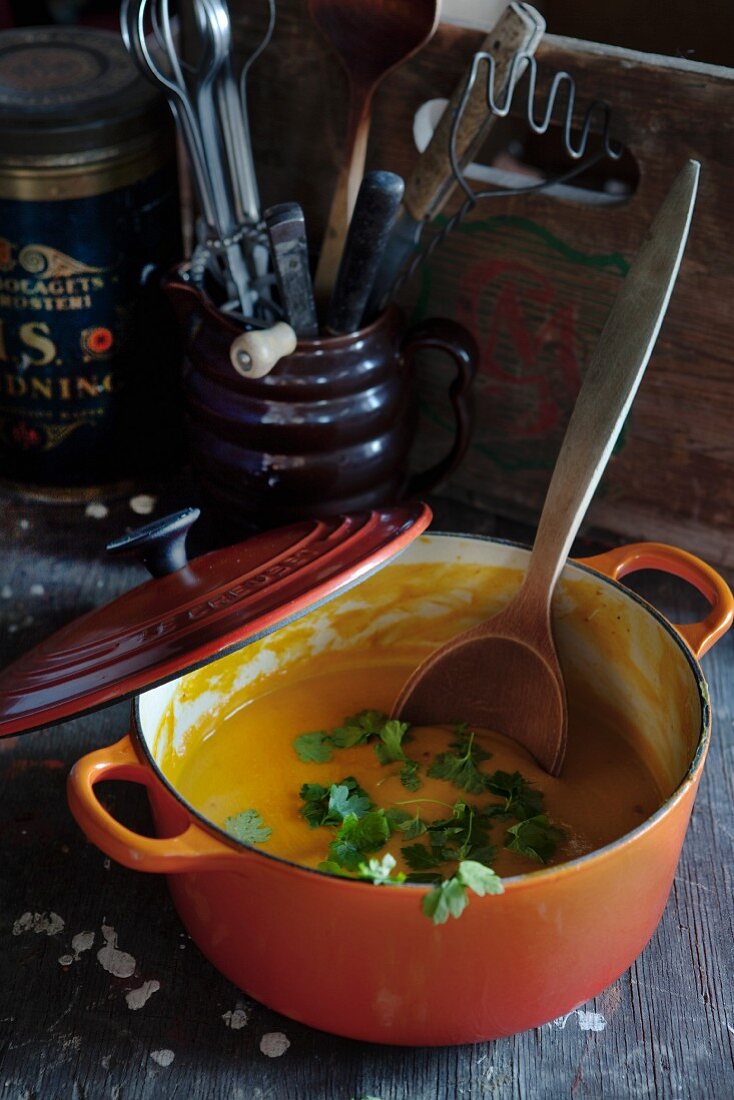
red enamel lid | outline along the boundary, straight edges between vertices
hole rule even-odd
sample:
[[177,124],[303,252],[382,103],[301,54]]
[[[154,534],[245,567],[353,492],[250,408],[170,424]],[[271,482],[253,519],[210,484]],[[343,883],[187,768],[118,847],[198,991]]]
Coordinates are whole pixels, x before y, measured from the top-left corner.
[[161,566],[160,533],[166,521],[160,521],[120,542],[116,549],[158,538],[152,553],[145,554],[146,564],[176,570],[149,581],[69,624],[0,672],[0,737],[31,730],[98,708],[165,681],[256,640],[364,579],[405,549],[430,524],[431,512],[425,504],[411,503],[379,511],[304,522],[257,535],[245,542],[203,555],[184,565],[183,538],[196,513],[184,514],[178,525],[180,558],[174,553]]

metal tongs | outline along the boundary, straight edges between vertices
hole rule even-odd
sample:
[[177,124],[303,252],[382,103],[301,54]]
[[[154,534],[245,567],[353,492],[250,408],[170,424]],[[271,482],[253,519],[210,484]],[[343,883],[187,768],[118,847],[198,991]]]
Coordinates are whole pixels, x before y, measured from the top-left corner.
[[260,204],[251,147],[245,97],[247,70],[269,41],[274,25],[274,0],[268,0],[270,18],[263,38],[242,69],[238,83],[234,73],[230,19],[226,0],[195,0],[192,7],[197,53],[193,61],[181,56],[174,28],[170,0],[123,0],[121,8],[122,37],[128,50],[143,74],[164,90],[184,141],[206,230],[204,244],[209,267],[224,285],[228,307],[244,317],[271,317],[276,309],[257,284],[267,269],[267,249],[261,223]]

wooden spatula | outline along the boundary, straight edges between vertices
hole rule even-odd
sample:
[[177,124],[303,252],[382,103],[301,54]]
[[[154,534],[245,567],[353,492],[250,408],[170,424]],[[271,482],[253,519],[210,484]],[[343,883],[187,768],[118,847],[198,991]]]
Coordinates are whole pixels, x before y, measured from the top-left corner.
[[333,288],[349,223],[364,170],[373,94],[384,77],[420,49],[433,34],[439,19],[440,0],[406,0],[402,3],[387,3],[383,0],[307,0],[311,18],[332,43],[349,77],[349,112],[345,152],[332,203],[314,283],[317,298],[327,300]]
[[551,601],[558,577],[636,393],[665,314],[687,238],[698,183],[699,163],[690,160],[676,179],[657,216],[618,295],[587,370],[549,486],[525,579],[512,601],[492,619],[457,636],[425,660],[406,682],[393,709],[394,716],[421,725],[461,721],[500,732],[523,744],[549,774],[559,775],[564,759],[567,728],[566,692],[551,629]]

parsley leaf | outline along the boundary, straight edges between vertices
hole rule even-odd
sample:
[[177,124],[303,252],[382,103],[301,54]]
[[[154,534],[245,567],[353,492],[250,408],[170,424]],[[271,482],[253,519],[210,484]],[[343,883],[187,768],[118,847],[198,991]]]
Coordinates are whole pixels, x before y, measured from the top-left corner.
[[349,870],[357,870],[364,854],[379,849],[388,841],[391,832],[389,821],[384,810],[372,810],[360,819],[354,814],[350,814],[345,817],[335,838],[330,845],[328,850],[329,860]]
[[455,726],[456,738],[449,746],[457,751],[440,753],[427,772],[430,777],[447,779],[459,788],[476,795],[484,793],[488,788],[488,776],[479,771],[478,764],[482,761],[490,758],[490,754],[475,744],[475,734],[464,725]]
[[469,859],[488,864],[495,856],[496,850],[489,842],[488,823],[476,808],[458,800],[452,808],[452,818],[438,820],[427,824],[421,822],[422,830],[409,834],[406,826],[406,840],[425,831],[428,844],[416,844],[403,847],[401,851],[409,867],[416,872],[421,872],[451,861],[459,862]]
[[406,761],[407,758],[402,747],[402,741],[409,729],[409,724],[393,719],[385,721],[378,732],[380,740],[374,747],[379,760],[383,764],[398,761]]
[[437,925],[445,923],[450,915],[458,919],[468,902],[464,885],[455,876],[448,879],[442,880],[423,898],[422,905],[423,912]]
[[421,788],[422,783],[418,775],[419,765],[417,761],[407,760],[400,771],[400,780],[403,786],[409,791],[413,792]]
[[447,922],[449,915],[458,919],[468,904],[467,889],[480,896],[502,893],[504,889],[501,880],[492,869],[471,860],[464,860],[459,863],[456,875],[438,882],[430,892],[423,897],[422,906],[423,912],[437,925]]
[[392,873],[396,865],[396,860],[390,853],[386,853],[380,861],[372,857],[367,863],[361,862],[357,869],[359,878],[371,881],[378,885],[400,883],[405,881],[406,876],[400,871],[392,878]]
[[543,796],[542,792],[538,790],[518,772],[510,773],[498,770],[488,777],[488,788],[492,793],[505,798],[506,802],[504,812],[509,816],[522,820],[542,814]]
[[387,811],[387,815],[390,822],[392,831],[399,831],[403,833],[406,839],[414,839],[422,835],[427,831],[427,827],[418,814],[412,816],[395,808]]
[[382,727],[387,720],[387,716],[382,712],[375,710],[365,709],[353,716],[345,718],[343,726],[334,728],[331,733],[330,738],[335,746],[341,748],[348,748],[368,741],[374,736],[378,736]]
[[538,815],[524,820],[508,829],[505,842],[506,848],[541,863],[547,863],[554,853],[558,844],[563,840],[565,835],[562,830],[550,824],[545,815]]
[[434,868],[438,866],[445,861],[442,849],[430,848],[423,844],[415,844],[413,845],[405,846],[401,848],[401,853],[410,868],[415,871],[422,871]]
[[272,834],[272,829],[263,823],[260,813],[254,809],[249,809],[230,817],[225,820],[224,827],[235,839],[248,844],[261,844],[266,842]]
[[464,886],[470,888],[478,897],[487,894],[499,894],[505,891],[500,877],[490,868],[478,862],[471,860],[464,860],[459,865],[457,876]]
[[294,747],[297,754],[302,761],[320,763],[330,760],[332,755],[331,740],[325,731],[313,731],[298,736],[294,741]]
[[349,776],[327,788],[319,784],[304,784],[299,792],[302,802],[300,812],[311,828],[327,825],[340,825],[346,816],[351,815],[361,818],[374,806],[367,794],[359,785],[354,777]]

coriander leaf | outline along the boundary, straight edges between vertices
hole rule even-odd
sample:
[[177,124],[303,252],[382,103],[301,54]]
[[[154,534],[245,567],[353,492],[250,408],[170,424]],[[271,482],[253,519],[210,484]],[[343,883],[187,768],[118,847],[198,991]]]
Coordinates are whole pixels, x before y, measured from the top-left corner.
[[424,845],[420,843],[401,847],[401,853],[409,867],[414,871],[423,871],[438,867],[444,860],[443,850]]
[[414,839],[426,833],[427,831],[427,826],[417,814],[415,817],[409,817],[395,828],[402,832],[406,840]]
[[368,796],[352,777],[348,777],[339,784],[333,784],[330,788],[326,823],[340,823],[348,814],[352,814],[361,819],[372,808],[373,804]]
[[521,820],[542,814],[543,794],[538,790],[518,772],[510,773],[498,770],[488,777],[488,789],[493,793],[506,799],[505,812],[509,815]]
[[347,876],[347,872],[337,863],[333,861],[322,861],[317,865],[317,869],[323,871],[343,876]]
[[458,727],[459,737],[449,745],[456,752],[446,752],[438,754],[435,761],[428,770],[429,777],[447,779],[456,786],[473,794],[483,794],[488,789],[488,777],[479,771],[478,763],[489,758],[490,754],[474,743],[475,739],[474,732],[465,733],[463,728]]
[[324,815],[328,808],[328,801],[329,789],[319,784],[309,783],[302,786],[299,793],[302,800],[300,812],[308,823],[310,828],[316,828],[323,824]]
[[472,860],[461,860],[456,873],[453,877],[438,882],[430,892],[423,898],[422,905],[423,912],[437,925],[446,922],[449,916],[459,917],[468,903],[467,888],[479,896],[502,893],[503,887],[501,880],[494,871]]
[[563,831],[551,825],[545,815],[538,815],[524,820],[508,829],[505,841],[505,847],[510,850],[541,863],[547,863],[554,853],[558,844],[565,838]]
[[478,897],[487,894],[499,894],[505,891],[500,877],[490,868],[473,860],[463,860],[459,864],[455,877],[466,887],[470,888]]
[[392,807],[385,811],[392,832],[399,831],[405,831],[414,819],[409,813],[396,807]]
[[419,765],[417,761],[408,760],[403,766],[400,771],[400,781],[405,788],[410,791],[416,791],[423,785],[418,775]]
[[445,923],[450,915],[458,918],[467,905],[466,888],[455,876],[440,882],[422,899],[422,909],[425,915],[432,919],[433,923],[437,925]]
[[293,742],[295,751],[302,761],[320,763],[330,760],[332,755],[332,750],[330,739],[325,731],[315,731],[299,735]]
[[369,812],[359,820],[354,814],[349,814],[344,820],[335,838],[329,846],[329,859],[350,870],[356,870],[365,853],[376,850],[384,845],[390,837],[390,826],[384,810],[380,809]]
[[339,825],[348,814],[353,814],[357,817],[363,817],[367,811],[371,809],[372,803],[365,791],[361,788],[354,777],[349,776],[327,788],[319,784],[304,784],[299,792],[302,802],[300,812],[311,828],[327,825]]
[[334,728],[331,732],[330,738],[335,746],[341,748],[348,748],[358,744],[366,742],[374,736],[378,736],[382,727],[387,720],[387,716],[380,711],[366,709],[354,715],[345,718],[343,726]]
[[379,760],[384,764],[395,761],[407,761],[406,757],[402,747],[402,741],[409,729],[410,724],[392,719],[384,722],[379,731],[380,742],[375,745],[375,750]]
[[497,853],[496,846],[489,844],[485,845],[479,845],[469,846],[467,854],[471,857],[471,861],[475,861],[489,867],[496,857]]
[[248,809],[236,815],[228,817],[225,821],[225,829],[235,838],[243,843],[254,844],[261,844],[266,842],[272,834],[272,829],[263,823],[260,813],[254,809]]
[[432,872],[410,872],[405,880],[410,883],[421,884],[434,884],[443,880],[440,873],[436,871]]
[[394,884],[404,882],[406,877],[402,872],[396,873],[395,877],[391,877],[397,861],[390,853],[386,853],[380,861],[372,857],[367,863],[361,862],[357,869],[359,877],[373,882],[378,885],[385,884]]

